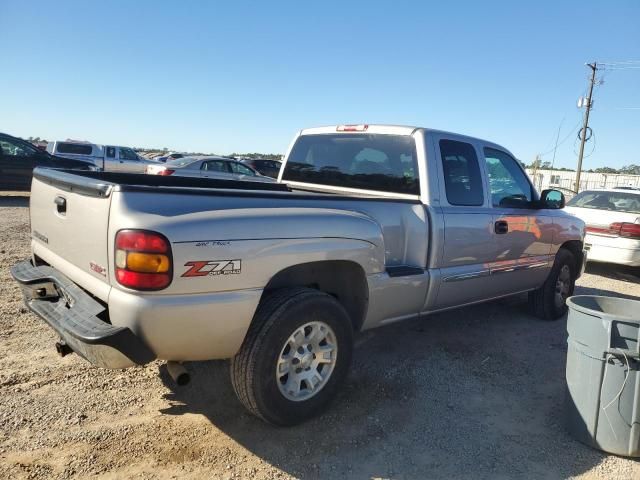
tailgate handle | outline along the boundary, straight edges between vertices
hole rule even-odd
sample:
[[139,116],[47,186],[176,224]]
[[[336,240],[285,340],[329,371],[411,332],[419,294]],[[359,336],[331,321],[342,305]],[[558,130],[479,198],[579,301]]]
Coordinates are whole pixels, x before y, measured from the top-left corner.
[[62,215],[66,214],[67,203],[65,198],[61,196],[56,196],[54,200],[54,202],[56,206],[57,212]]

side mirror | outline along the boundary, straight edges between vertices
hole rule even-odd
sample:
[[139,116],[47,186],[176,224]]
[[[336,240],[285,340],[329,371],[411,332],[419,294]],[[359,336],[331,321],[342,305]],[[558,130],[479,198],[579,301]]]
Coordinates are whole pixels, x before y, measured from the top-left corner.
[[541,192],[539,204],[539,207],[543,209],[561,209],[565,207],[565,199],[564,195],[561,191],[552,189],[546,189]]

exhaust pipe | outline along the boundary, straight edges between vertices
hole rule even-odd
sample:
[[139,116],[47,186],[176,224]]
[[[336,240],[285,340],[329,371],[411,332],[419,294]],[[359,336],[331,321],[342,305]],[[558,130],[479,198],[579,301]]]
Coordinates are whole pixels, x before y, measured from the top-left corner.
[[169,374],[175,383],[180,386],[186,386],[190,381],[190,375],[183,365],[181,363],[173,361],[168,361],[166,365],[167,365],[167,370]]
[[55,342],[55,348],[57,353],[62,357],[63,357],[74,352],[73,351],[64,341],[57,341],[59,342]]

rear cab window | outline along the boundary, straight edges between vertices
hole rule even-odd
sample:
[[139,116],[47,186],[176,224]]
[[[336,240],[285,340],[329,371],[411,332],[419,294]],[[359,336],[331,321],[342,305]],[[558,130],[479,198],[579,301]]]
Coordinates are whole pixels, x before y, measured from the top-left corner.
[[313,184],[390,193],[416,195],[420,194],[415,142],[413,136],[381,134],[343,133],[339,134],[312,134],[300,136],[292,148],[282,176],[283,181],[294,181]]

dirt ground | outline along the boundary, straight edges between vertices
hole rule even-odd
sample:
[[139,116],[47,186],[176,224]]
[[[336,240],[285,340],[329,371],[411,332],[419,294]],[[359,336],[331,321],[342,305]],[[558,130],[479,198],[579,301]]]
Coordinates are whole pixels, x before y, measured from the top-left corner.
[[[174,387],[160,361],[142,368],[114,371],[93,368],[74,354],[61,359],[54,351],[55,334],[23,306],[19,290],[9,277],[9,266],[28,255],[28,212],[26,196],[0,196],[0,478],[229,478],[288,479],[342,478],[369,479],[472,478],[476,479],[529,478],[640,479],[640,461],[603,454],[572,440],[563,427],[564,371],[566,348],[566,321],[543,323],[527,313],[524,297],[518,297],[389,326],[359,336],[352,369],[346,385],[327,413],[303,425],[287,429],[271,427],[247,414],[233,395],[226,361],[189,364],[193,382],[185,387]],[[639,272],[613,267],[589,267],[576,292],[640,297]]]

